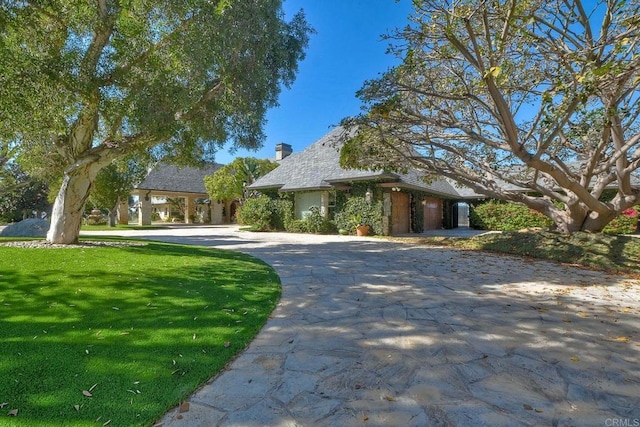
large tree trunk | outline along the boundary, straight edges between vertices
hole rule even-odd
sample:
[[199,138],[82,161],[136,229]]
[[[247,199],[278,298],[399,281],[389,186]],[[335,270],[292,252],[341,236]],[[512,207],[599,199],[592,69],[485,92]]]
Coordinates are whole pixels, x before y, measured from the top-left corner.
[[66,171],[63,181],[53,206],[51,218],[51,225],[46,238],[49,243],[62,244],[73,244],[77,243],[82,223],[82,216],[86,202],[90,193],[90,189],[100,167],[97,163],[89,163]]
[[567,234],[580,231],[594,232],[601,232],[607,224],[613,220],[617,216],[615,211],[613,209],[607,214],[599,214],[595,212],[589,212],[583,206],[583,209],[566,210],[558,212],[556,215],[551,215],[551,219],[555,222],[558,231]]
[[109,211],[108,218],[109,216],[109,227],[116,227],[117,222],[118,210],[120,203],[120,197],[118,197],[114,206]]

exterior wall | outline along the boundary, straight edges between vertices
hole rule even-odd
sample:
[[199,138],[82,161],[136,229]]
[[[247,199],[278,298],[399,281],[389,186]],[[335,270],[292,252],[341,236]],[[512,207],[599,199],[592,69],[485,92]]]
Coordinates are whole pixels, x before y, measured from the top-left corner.
[[224,217],[223,212],[224,208],[224,204],[220,201],[213,200],[211,204],[211,224],[219,225],[224,223]]
[[391,193],[385,192],[383,195],[383,209],[382,226],[384,235],[391,235],[391,218],[392,210]]

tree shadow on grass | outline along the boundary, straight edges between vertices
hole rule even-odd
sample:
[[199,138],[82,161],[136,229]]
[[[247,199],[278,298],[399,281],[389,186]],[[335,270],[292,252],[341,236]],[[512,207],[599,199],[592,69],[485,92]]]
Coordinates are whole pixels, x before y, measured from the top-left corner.
[[[47,249],[46,264],[33,265],[30,272],[12,269],[10,262],[5,262],[0,272],[0,354],[0,379],[0,400],[19,410],[19,415],[10,421],[16,425],[49,425],[61,422],[76,425],[91,425],[100,417],[101,424],[111,419],[114,425],[149,425],[223,367],[260,329],[280,296],[279,279],[266,264],[242,254],[205,248],[188,248],[167,244],[150,243],[144,247],[108,248]],[[13,259],[29,254],[29,248],[10,252]],[[91,398],[82,394],[91,389]]]
[[637,272],[637,257],[640,250],[640,240],[627,236],[615,236],[598,233],[575,233],[570,235],[548,232],[525,233],[519,232],[504,232],[506,233],[492,234],[476,239],[480,249],[500,253],[507,253],[567,263],[574,263],[609,271],[616,271]]

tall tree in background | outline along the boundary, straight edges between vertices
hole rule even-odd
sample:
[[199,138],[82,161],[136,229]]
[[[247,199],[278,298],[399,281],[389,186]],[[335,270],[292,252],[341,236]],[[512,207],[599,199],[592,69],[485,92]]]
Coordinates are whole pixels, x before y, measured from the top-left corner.
[[0,140],[18,144],[18,161],[34,170],[46,162],[64,177],[54,205],[47,240],[56,243],[72,243],[77,241],[84,206],[98,172],[118,158],[152,147],[183,163],[212,154],[216,148],[230,141],[237,147],[256,148],[262,144],[264,117],[267,109],[276,105],[280,88],[293,82],[299,61],[303,58],[310,30],[301,11],[287,23],[280,0],[171,0],[159,2],[140,0],[52,0],[47,2],[0,0]]
[[89,204],[97,208],[107,208],[109,211],[109,227],[115,227],[118,207],[122,201],[127,201],[135,184],[141,181],[147,173],[147,169],[144,164],[137,162],[133,159],[129,159],[115,162],[105,167],[99,171],[94,182],[94,187],[89,198]]
[[[632,184],[633,175],[640,165],[640,3],[628,1],[533,0],[457,1],[416,0],[409,25],[389,37],[393,45],[391,49],[403,62],[377,79],[367,82],[358,94],[364,102],[365,113],[344,123],[359,127],[359,134],[345,146],[342,152],[342,165],[381,168],[421,168],[428,177],[438,173],[487,196],[522,203],[550,217],[564,233],[582,230],[599,231],[610,221],[639,200],[640,189]],[[606,202],[602,196],[606,188],[614,188],[615,196]]]
[[246,186],[250,185],[259,178],[277,167],[278,163],[267,159],[245,158],[236,158],[233,162],[220,168],[212,175],[205,177],[205,188],[212,199],[221,200],[235,199],[244,200]]
[[45,183],[26,174],[17,164],[9,162],[4,167],[0,166],[0,222],[16,222],[30,217],[34,212],[38,215],[42,212],[48,212],[50,208],[48,200],[48,195],[49,189]]

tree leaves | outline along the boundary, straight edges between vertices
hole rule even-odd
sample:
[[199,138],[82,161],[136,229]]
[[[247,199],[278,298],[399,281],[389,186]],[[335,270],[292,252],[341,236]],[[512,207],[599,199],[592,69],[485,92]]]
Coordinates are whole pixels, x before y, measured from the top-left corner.
[[211,175],[204,178],[205,186],[211,198],[216,200],[243,199],[247,196],[247,191],[246,187],[278,166],[278,163],[267,159],[245,158],[236,158],[233,162],[222,167]]
[[494,67],[490,67],[488,71],[484,74],[484,78],[486,78],[490,76],[495,78],[499,76],[501,72],[501,67],[497,66],[492,66]]
[[0,109],[0,139],[15,142],[19,161],[32,172],[43,169],[62,183],[53,211],[50,241],[58,243],[73,243],[77,240],[78,218],[98,172],[115,160],[150,150],[188,164],[212,156],[216,149],[229,142],[233,147],[258,148],[264,140],[264,117],[268,109],[276,105],[280,91],[292,83],[312,31],[301,12],[286,21],[281,2],[218,2],[214,8],[209,0],[196,0],[187,2],[170,2],[159,8],[152,2],[116,2],[105,11],[93,4],[66,8],[63,14],[56,3],[50,6],[51,11],[28,2],[8,2],[3,10],[2,43],[0,47]]
[[95,389],[98,384],[95,384],[92,386],[87,390],[83,390],[82,392],[83,396],[88,397],[93,397],[93,395],[91,392]]
[[[395,32],[389,39],[398,41],[389,48],[403,63],[369,82],[358,93],[366,112],[342,124],[358,131],[354,144],[345,144],[340,160],[356,167],[397,170],[408,167],[450,179],[485,196],[524,204],[552,219],[559,230],[568,233],[581,230],[600,231],[610,221],[640,199],[634,174],[640,166],[638,151],[640,147],[640,88],[634,80],[640,67],[640,46],[629,35],[640,31],[640,22],[629,18],[638,14],[638,5],[601,2],[590,6],[589,14],[580,0],[569,5],[559,0],[538,3],[525,2],[509,8],[497,3],[483,2],[471,11],[466,4],[453,6],[434,0],[424,0],[410,18],[411,24]],[[601,31],[608,35],[602,46],[594,50],[592,35]],[[616,194],[609,201],[603,201],[604,189],[616,189]]]

